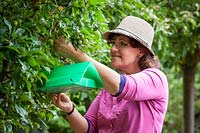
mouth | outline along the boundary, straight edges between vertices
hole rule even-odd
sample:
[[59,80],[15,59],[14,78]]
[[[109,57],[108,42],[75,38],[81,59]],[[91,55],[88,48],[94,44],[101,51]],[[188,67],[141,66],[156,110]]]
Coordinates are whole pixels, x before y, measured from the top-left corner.
[[121,56],[114,55],[110,57],[112,58],[111,59],[121,58]]
[[119,55],[115,54],[111,54],[112,59],[114,57],[122,57]]

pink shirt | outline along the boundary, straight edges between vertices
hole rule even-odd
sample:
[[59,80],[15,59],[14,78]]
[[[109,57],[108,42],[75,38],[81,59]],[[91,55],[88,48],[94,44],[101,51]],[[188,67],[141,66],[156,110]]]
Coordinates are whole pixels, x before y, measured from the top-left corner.
[[168,84],[167,79],[164,73],[159,70],[155,68],[148,68],[138,73],[130,75],[124,75],[126,80],[124,87],[120,94],[116,98],[107,92],[103,88],[95,99],[85,115],[85,117],[89,123],[89,133],[161,133],[168,102]]

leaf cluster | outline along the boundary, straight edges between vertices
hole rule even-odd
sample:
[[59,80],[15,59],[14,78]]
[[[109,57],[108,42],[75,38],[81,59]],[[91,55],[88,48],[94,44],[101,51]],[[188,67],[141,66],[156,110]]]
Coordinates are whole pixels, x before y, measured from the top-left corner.
[[[106,19],[102,12],[102,10],[107,1],[101,2],[97,2],[93,0],[83,1],[82,0],[76,1],[71,0],[65,1],[50,1],[46,0],[42,1],[38,0],[31,1],[17,0],[6,0],[0,2],[0,15],[2,16],[0,19],[0,87],[0,132],[12,132],[16,128],[25,130],[28,132],[32,129],[39,129],[45,126],[47,127],[46,123],[54,117],[58,113],[56,108],[52,105],[50,97],[48,94],[37,92],[37,88],[43,86],[51,69],[56,66],[71,63],[73,62],[71,60],[58,57],[52,48],[53,42],[58,36],[64,36],[73,43],[74,47],[82,49],[87,53],[105,63],[110,60],[105,56],[108,54],[108,47],[102,39],[102,33],[108,28],[107,26]],[[77,96],[78,98],[85,94],[74,94],[73,99]],[[85,106],[81,108],[85,111]],[[79,104],[79,99],[77,103]]]

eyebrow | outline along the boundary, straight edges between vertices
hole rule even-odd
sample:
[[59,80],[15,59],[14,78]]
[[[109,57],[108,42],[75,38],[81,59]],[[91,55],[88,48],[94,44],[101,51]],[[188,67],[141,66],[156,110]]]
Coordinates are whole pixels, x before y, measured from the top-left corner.
[[119,38],[119,40],[121,40],[127,43],[128,43],[132,44],[132,40],[129,38]]

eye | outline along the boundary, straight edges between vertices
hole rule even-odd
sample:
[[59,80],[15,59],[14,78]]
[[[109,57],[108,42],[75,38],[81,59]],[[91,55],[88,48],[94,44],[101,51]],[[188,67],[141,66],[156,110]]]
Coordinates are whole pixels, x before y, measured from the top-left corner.
[[109,40],[108,39],[107,44],[112,46],[112,44],[113,46],[115,42],[114,41],[114,40]]
[[128,46],[129,44],[128,43],[124,41],[120,41],[118,45],[119,47],[123,48]]

